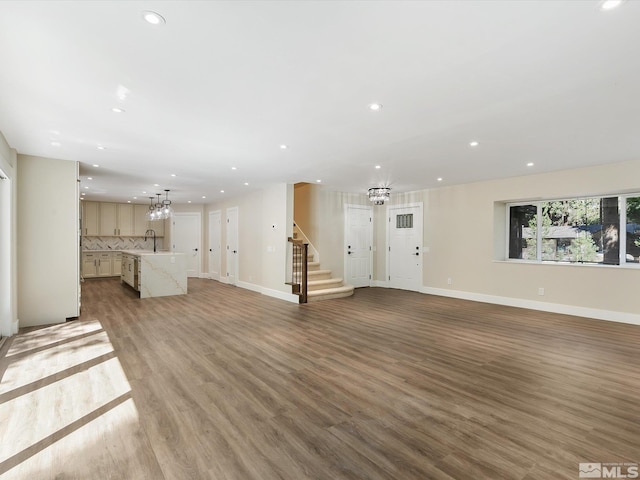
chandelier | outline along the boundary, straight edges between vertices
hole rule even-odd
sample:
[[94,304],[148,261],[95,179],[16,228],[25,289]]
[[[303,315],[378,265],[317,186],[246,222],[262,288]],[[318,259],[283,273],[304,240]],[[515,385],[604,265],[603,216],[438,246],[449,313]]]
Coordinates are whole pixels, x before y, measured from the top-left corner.
[[161,194],[156,194],[157,198],[155,206],[153,202],[153,197],[149,197],[150,201],[149,209],[146,214],[146,219],[150,221],[164,220],[173,216],[173,210],[171,206],[171,202],[168,198],[168,192],[171,190],[165,189],[165,194],[166,198],[161,201],[160,198]]
[[383,205],[390,197],[390,187],[373,187],[368,189],[368,196],[370,201],[374,203],[374,205]]

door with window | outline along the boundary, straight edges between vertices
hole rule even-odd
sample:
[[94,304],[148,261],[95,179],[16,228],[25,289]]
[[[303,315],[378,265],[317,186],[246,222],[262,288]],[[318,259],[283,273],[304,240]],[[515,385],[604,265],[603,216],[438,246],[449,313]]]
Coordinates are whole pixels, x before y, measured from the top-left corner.
[[420,291],[422,284],[422,245],[423,241],[422,212],[422,203],[416,204],[393,206],[389,207],[388,224],[388,279],[389,287],[416,291]]
[[372,244],[372,208],[369,206],[355,205],[346,205],[345,224],[345,282],[356,287],[361,287],[370,286],[371,282]]
[[201,258],[200,254],[201,250],[201,215],[197,212],[193,213],[175,213],[173,217],[171,238],[172,240],[172,251],[176,253],[184,253],[186,258],[187,277],[200,277],[200,272]]

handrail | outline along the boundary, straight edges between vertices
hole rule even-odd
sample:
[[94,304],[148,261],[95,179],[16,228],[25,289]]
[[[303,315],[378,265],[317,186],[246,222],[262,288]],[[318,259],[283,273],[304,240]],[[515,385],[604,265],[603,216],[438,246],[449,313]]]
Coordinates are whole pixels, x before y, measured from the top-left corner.
[[293,222],[294,227],[301,236],[302,240],[306,241],[309,245],[309,249],[313,256],[314,261],[316,262],[320,262],[320,255],[318,251],[297,223],[294,220],[294,224]]
[[[290,284],[293,286],[294,293],[299,295],[299,303],[307,303],[308,283],[308,267],[307,263],[308,249],[308,244],[300,240],[288,237],[288,242],[292,244],[292,272]],[[299,257],[300,261],[296,262]]]

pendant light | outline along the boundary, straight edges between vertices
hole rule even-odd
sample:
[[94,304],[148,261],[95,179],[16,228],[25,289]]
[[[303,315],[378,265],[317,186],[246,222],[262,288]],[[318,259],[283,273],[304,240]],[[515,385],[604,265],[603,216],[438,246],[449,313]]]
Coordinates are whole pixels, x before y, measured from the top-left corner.
[[148,221],[152,221],[156,219],[155,216],[155,208],[153,204],[153,197],[149,197],[150,201],[150,205],[148,210],[146,213],[145,217]]
[[171,206],[171,202],[168,198],[168,194],[170,190],[166,189],[164,189],[166,197],[162,202],[162,218],[171,218],[173,215],[173,210]]

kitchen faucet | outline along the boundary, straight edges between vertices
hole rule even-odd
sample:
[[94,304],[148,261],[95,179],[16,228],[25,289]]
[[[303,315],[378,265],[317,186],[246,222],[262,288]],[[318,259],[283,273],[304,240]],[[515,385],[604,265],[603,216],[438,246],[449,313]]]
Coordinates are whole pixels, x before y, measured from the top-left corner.
[[147,239],[147,235],[152,235],[153,239],[153,250],[155,254],[156,252],[156,232],[152,229],[148,229],[145,233],[144,241],[148,240]]

